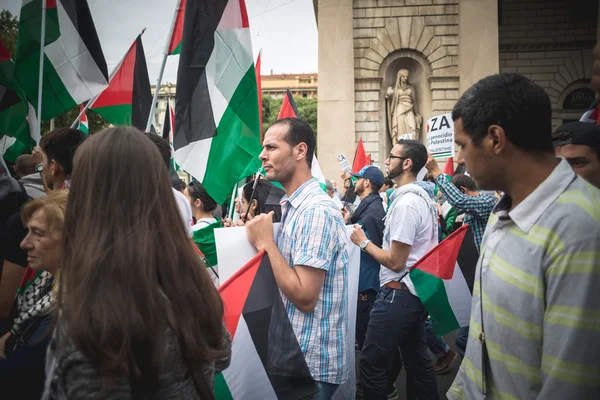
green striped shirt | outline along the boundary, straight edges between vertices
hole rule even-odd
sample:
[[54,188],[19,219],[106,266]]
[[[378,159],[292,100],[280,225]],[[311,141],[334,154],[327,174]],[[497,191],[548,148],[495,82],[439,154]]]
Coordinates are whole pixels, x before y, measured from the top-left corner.
[[[529,196],[510,212],[511,200],[507,195],[502,198],[491,215],[484,235],[473,294],[470,329],[466,355],[455,381],[447,394],[450,399],[482,399],[482,344],[479,339],[483,322],[488,359],[486,371],[486,390],[490,399],[600,399],[600,294],[600,191],[574,174],[566,161],[562,160],[549,177]],[[479,285],[480,273],[483,288]]]

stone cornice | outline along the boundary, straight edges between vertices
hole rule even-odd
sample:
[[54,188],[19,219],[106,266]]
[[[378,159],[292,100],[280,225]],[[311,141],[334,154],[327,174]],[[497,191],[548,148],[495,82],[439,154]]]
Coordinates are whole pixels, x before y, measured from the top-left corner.
[[564,42],[540,43],[520,43],[500,44],[499,47],[500,52],[532,51],[541,51],[564,50],[592,49],[595,45],[595,41],[585,40],[586,41]]

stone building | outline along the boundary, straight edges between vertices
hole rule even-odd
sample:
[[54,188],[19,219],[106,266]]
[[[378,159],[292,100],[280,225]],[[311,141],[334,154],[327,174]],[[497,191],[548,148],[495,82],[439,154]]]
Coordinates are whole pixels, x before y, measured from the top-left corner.
[[[341,152],[352,156],[358,139],[362,138],[367,152],[371,153],[375,164],[382,164],[392,146],[386,116],[386,91],[394,84],[399,69],[408,69],[410,83],[416,93],[415,108],[424,121],[433,116],[451,111],[459,96],[477,80],[498,72],[519,72],[544,88],[552,101],[554,128],[565,121],[578,119],[595,97],[590,85],[592,58],[591,51],[597,40],[599,15],[598,0],[314,0],[319,36],[319,59],[318,154],[321,167],[327,177],[338,178],[341,171],[335,155]],[[425,133],[421,133],[421,140],[425,140]]]

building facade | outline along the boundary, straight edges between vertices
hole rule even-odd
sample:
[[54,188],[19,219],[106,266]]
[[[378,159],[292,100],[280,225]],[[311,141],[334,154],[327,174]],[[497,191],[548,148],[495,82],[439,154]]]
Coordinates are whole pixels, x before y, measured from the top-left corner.
[[[499,72],[517,72],[528,77],[545,89],[552,102],[554,128],[569,120],[578,119],[594,99],[595,95],[591,88],[592,49],[598,37],[598,0],[314,0],[319,36],[319,65],[318,154],[321,167],[327,177],[337,178],[340,170],[336,155],[340,153],[353,154],[358,139],[362,138],[367,152],[371,154],[375,164],[382,164],[391,148],[388,91],[395,86],[399,71],[406,69],[414,95],[414,109],[423,121],[440,114],[450,112],[460,95],[480,78]],[[426,133],[423,127],[419,140],[425,141]]]

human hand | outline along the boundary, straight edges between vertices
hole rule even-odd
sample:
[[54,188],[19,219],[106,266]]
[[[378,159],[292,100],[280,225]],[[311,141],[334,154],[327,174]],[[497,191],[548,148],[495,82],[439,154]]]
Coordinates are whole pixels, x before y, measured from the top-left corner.
[[274,212],[272,211],[267,214],[261,214],[256,216],[251,220],[246,222],[246,228],[248,239],[253,246],[259,251],[263,250],[272,245],[274,245],[273,232],[273,218]]
[[36,165],[43,162],[43,153],[40,147],[37,146],[33,148],[32,154],[32,158],[34,162]]
[[367,238],[366,234],[360,225],[356,224],[354,224],[354,229],[350,236],[352,242],[356,245],[360,245],[363,241],[367,240]]
[[437,162],[428,150],[428,159],[425,165],[425,167],[430,174],[435,178],[441,174],[442,173]]
[[350,222],[351,215],[347,208],[346,207],[342,207],[341,212],[345,222],[345,224],[348,224],[349,220]]

